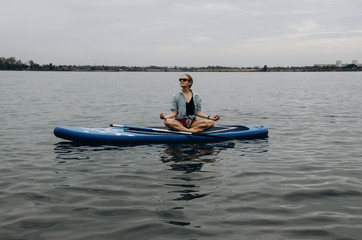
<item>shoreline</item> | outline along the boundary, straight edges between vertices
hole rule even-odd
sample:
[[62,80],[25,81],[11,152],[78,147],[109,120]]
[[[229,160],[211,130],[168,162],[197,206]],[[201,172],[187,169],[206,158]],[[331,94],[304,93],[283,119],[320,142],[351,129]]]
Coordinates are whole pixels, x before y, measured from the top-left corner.
[[362,69],[354,70],[346,69],[348,70],[341,69],[335,70],[313,69],[308,70],[304,69],[269,69],[265,71],[256,69],[240,69],[236,70],[224,69],[211,70],[197,69],[191,69],[193,70],[188,69],[166,70],[86,70],[74,69],[68,70],[70,69],[52,70],[42,70],[20,69],[22,70],[16,69],[0,69],[0,71],[11,71],[34,72],[231,72],[229,73],[236,72],[291,72],[361,72],[362,70]]
[[118,66],[95,65],[53,65],[52,63],[41,65],[31,60],[25,63],[20,60],[18,60],[14,57],[8,58],[0,57],[0,71],[4,70],[21,71],[65,71],[72,72],[70,71],[81,72],[335,72],[358,71],[362,71],[362,65],[360,64],[333,65],[296,66],[282,67],[281,66],[275,67],[269,67],[265,65],[262,67],[257,66],[253,67],[238,67],[218,66],[196,67],[180,67],[176,66],[172,67],[164,66],[124,66],[116,65]]

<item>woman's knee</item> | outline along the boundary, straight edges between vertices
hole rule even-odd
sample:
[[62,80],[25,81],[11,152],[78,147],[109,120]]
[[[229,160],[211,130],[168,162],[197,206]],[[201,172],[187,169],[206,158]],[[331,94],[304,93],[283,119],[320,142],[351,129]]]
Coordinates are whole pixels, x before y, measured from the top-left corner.
[[164,124],[167,128],[170,124],[170,121],[167,119],[164,120]]
[[209,123],[209,128],[214,127],[215,126],[215,122],[211,120],[210,119],[208,125]]
[[171,119],[165,119],[164,123],[166,127],[170,128],[171,127],[173,126],[172,122],[174,121]]

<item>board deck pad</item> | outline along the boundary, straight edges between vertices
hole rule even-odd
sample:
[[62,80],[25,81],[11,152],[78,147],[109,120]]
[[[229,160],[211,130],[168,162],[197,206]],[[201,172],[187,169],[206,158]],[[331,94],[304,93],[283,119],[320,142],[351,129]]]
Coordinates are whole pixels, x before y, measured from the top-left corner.
[[[210,134],[215,133],[225,133],[235,131],[244,131],[249,130],[249,128],[245,126],[216,126],[203,132],[204,133]],[[131,132],[133,133],[148,134],[163,135],[168,134],[166,135],[172,134],[176,134],[172,132],[169,133],[165,132],[161,132],[144,130],[126,129],[125,132]],[[148,127],[150,128],[166,130],[170,130],[166,127]]]

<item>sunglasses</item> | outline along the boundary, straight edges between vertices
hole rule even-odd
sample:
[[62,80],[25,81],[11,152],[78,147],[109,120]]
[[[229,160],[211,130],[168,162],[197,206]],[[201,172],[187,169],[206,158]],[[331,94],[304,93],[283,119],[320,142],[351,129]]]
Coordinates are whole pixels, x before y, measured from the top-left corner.
[[181,81],[186,82],[189,81],[187,82],[192,82],[190,81],[192,80],[184,78],[180,78],[179,80],[181,83]]

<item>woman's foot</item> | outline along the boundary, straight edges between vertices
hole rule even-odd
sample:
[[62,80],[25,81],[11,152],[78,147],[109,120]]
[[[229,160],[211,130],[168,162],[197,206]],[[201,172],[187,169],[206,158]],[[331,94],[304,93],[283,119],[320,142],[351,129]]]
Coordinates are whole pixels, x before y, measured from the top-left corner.
[[202,133],[203,131],[203,129],[199,128],[190,128],[190,130],[189,128],[190,132],[195,133]]

